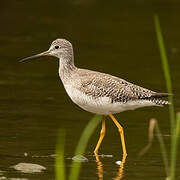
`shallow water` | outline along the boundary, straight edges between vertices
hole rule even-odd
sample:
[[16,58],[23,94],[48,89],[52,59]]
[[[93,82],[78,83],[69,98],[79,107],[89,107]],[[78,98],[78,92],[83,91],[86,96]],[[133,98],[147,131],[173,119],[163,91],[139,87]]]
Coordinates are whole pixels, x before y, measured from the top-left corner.
[[[179,20],[180,2],[176,0],[168,0],[164,1],[158,0],[144,1],[138,0],[133,2],[129,0],[124,2],[119,1],[115,2],[85,1],[80,0],[68,1],[40,1],[5,1],[1,3],[1,14],[0,19],[2,26],[0,30],[0,54],[1,58],[0,75],[0,153],[1,160],[0,169],[4,177],[13,178],[21,178],[50,180],[54,178],[54,157],[50,156],[54,154],[57,137],[57,131],[60,127],[66,130],[65,160],[67,169],[69,170],[76,145],[84,127],[93,115],[74,105],[66,94],[58,75],[58,61],[54,58],[46,57],[29,62],[20,64],[18,60],[48,49],[51,42],[58,37],[70,40],[74,46],[75,62],[77,66],[113,74],[142,86],[161,92],[166,92],[166,88],[157,43],[153,20],[153,13],[158,13],[165,41],[173,83],[176,111],[180,111],[180,75],[179,71],[180,67],[180,41],[179,37],[180,27]],[[168,107],[161,108],[151,107],[121,113],[116,116],[124,127],[128,154],[123,170],[123,179],[154,179],[165,179],[165,172],[158,140],[154,140],[152,148],[140,159],[136,156],[147,143],[147,139],[149,120],[153,117],[157,117],[167,148],[169,148],[170,142]],[[107,120],[107,133],[100,150],[100,154],[111,155],[113,157],[100,157],[103,167],[103,173],[104,179],[120,178],[118,174],[119,168],[115,161],[121,161],[122,155],[120,140],[118,132],[112,121]],[[100,125],[91,138],[84,156],[90,160],[83,163],[80,179],[98,179],[98,170],[93,151],[99,137]],[[45,166],[48,170],[38,174],[22,174],[9,167],[21,162],[33,163]],[[177,158],[178,170],[180,167],[180,160]],[[179,169],[176,177],[180,177]],[[24,156],[25,152],[29,156]]]

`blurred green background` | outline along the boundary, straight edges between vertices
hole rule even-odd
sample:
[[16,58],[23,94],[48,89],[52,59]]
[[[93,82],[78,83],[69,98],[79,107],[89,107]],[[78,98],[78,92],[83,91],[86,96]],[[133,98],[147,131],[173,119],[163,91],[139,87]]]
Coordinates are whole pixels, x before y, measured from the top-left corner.
[[[58,60],[52,57],[46,57],[25,63],[18,63],[20,59],[48,49],[52,41],[58,38],[64,38],[72,42],[74,48],[75,64],[79,67],[91,69],[112,74],[144,87],[161,92],[167,92],[157,42],[153,18],[154,13],[158,13],[163,34],[170,67],[174,92],[175,110],[180,111],[180,65],[179,61],[180,57],[180,0],[144,0],[108,1],[84,0],[24,1],[20,0],[14,1],[1,1],[0,12],[0,55],[1,59],[0,70],[0,170],[5,171],[2,176],[44,180],[54,179],[54,158],[49,155],[55,154],[56,137],[58,128],[66,129],[66,144],[65,151],[66,169],[70,167],[75,148],[83,129],[92,115],[82,110],[71,102],[64,89],[58,75]],[[165,172],[158,140],[154,141],[153,146],[145,156],[138,160],[137,153],[146,145],[149,119],[153,117],[157,117],[167,148],[170,146],[169,120],[168,108],[149,107],[121,113],[117,116],[125,131],[128,155],[124,169],[124,179],[150,179],[157,180],[165,178]],[[100,154],[111,154],[113,158],[103,158],[104,172],[104,179],[111,179],[117,175],[118,167],[115,162],[121,159],[121,146],[118,131],[110,119],[107,123],[107,134],[101,147]],[[86,163],[83,162],[80,179],[97,179],[97,166],[93,152],[99,136],[100,126],[89,142],[85,155],[90,160]],[[44,173],[23,175],[8,167],[20,162],[28,162],[40,164],[48,168]],[[176,164],[180,169],[180,159]],[[180,174],[177,170],[177,178]],[[27,157],[23,156],[26,151]]]

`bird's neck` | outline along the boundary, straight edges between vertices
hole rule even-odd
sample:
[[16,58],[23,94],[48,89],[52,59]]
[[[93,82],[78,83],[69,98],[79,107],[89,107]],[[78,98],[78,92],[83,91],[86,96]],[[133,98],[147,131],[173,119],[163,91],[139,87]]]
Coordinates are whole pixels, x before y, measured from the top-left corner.
[[73,73],[77,68],[74,64],[74,57],[72,53],[70,56],[70,54],[66,56],[62,56],[59,60],[59,74],[62,81],[65,81],[69,79],[69,77],[70,79]]

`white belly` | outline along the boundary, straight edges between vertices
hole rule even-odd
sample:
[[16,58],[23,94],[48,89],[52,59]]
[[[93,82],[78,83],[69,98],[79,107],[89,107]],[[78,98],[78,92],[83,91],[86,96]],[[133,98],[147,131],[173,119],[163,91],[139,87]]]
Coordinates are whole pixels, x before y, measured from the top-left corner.
[[84,93],[78,90],[70,85],[64,85],[67,93],[73,102],[79,106],[83,109],[90,112],[97,114],[102,114],[106,115],[110,113],[114,114],[117,113],[128,110],[132,110],[138,108],[148,106],[155,106],[156,104],[152,102],[145,100],[141,100],[131,101],[124,103],[118,102],[112,103],[110,98],[108,97],[93,98],[92,96],[88,96]]

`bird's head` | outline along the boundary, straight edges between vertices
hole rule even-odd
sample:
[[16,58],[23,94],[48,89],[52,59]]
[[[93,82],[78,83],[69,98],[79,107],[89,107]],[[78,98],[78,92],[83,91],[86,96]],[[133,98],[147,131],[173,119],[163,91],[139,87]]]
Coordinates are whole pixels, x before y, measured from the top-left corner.
[[57,39],[53,41],[49,49],[48,50],[38,54],[28,57],[27,57],[19,61],[22,62],[32,59],[37,58],[43,56],[52,56],[56,57],[60,59],[71,57],[73,55],[73,51],[72,44],[68,41],[64,39]]

